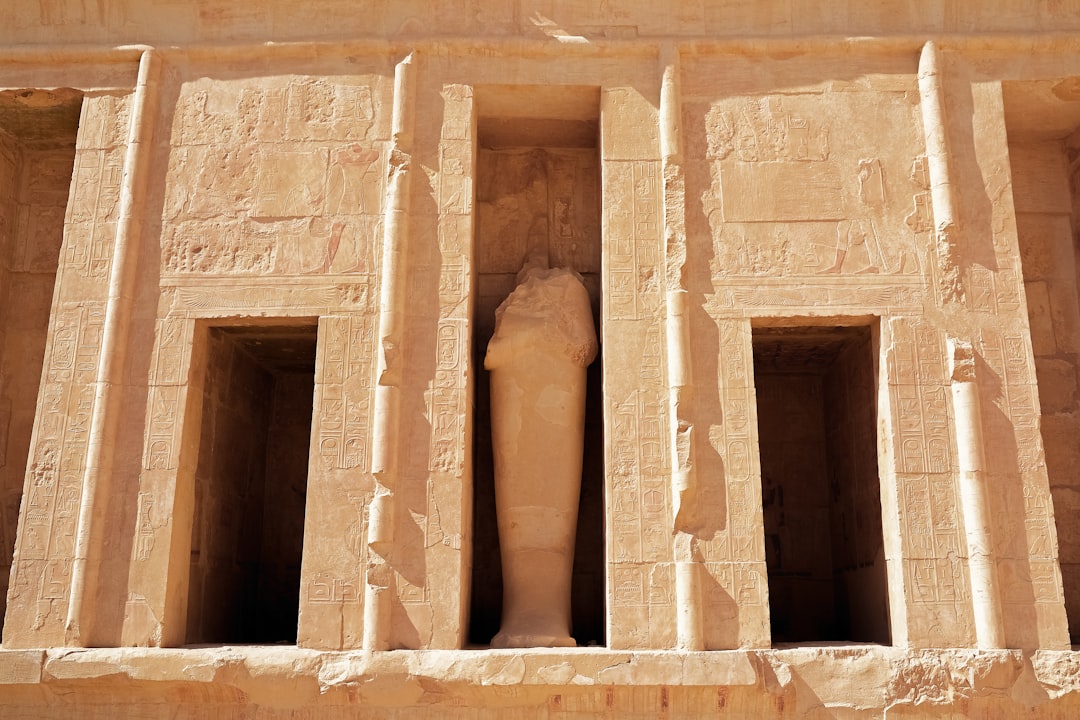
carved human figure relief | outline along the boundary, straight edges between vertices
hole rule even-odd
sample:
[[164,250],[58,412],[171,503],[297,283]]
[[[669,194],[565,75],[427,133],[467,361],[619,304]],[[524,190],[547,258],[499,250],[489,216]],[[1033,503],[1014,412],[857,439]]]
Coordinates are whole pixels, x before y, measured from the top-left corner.
[[504,597],[501,629],[491,643],[495,648],[576,645],[570,633],[570,593],[582,467],[587,366],[595,359],[598,350],[588,294],[580,276],[571,269],[547,269],[546,261],[529,260],[518,275],[515,289],[497,309],[495,330],[486,352],[485,367],[491,374],[491,418],[497,519],[503,571]]

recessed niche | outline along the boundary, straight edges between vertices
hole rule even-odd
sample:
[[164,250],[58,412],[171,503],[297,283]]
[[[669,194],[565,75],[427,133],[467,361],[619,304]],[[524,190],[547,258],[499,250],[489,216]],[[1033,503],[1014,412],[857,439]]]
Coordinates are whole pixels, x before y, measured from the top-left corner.
[[[598,338],[600,334],[600,169],[598,149],[599,88],[564,86],[478,86],[473,90],[478,114],[476,175],[475,266],[472,366],[475,370],[473,561],[468,643],[487,646],[500,627],[503,587],[496,516],[491,441],[488,373],[482,368],[486,349],[494,329],[495,310],[514,288],[515,278],[529,252],[544,251],[551,267],[569,267],[581,274],[589,291]],[[588,370],[583,471],[572,584],[572,633],[579,645],[606,645],[604,522],[603,483],[602,352]]]
[[205,380],[199,451],[195,482],[195,498],[186,643],[296,643],[301,561],[312,410],[317,327],[313,325],[208,327]]
[[848,327],[756,327],[753,333],[754,379],[757,397],[765,543],[773,643],[837,641],[890,642],[876,441],[876,391],[871,330],[866,326]]
[[[1080,326],[1080,274],[1077,263],[1078,213],[1080,209],[1080,105],[1071,95],[1078,86],[1077,78],[1061,78],[1035,82],[1003,82],[1002,88],[1017,231],[1040,408],[1038,427],[1042,440],[1057,537],[1057,549],[1071,644],[1080,644],[1080,475],[1076,473],[1080,447],[1080,335],[1074,329]],[[1037,554],[1044,569],[1050,554],[1046,534],[1032,518],[1047,513],[1047,505],[1038,493],[1029,494],[1019,482],[1009,482],[1002,512],[1029,513],[1026,533],[1021,529],[996,540],[1010,544],[1008,556],[999,559],[999,566],[1035,579],[1035,568],[1011,559]],[[988,460],[1003,475],[1009,466],[994,454],[1016,453],[1012,443],[998,442],[987,448]],[[1023,439],[1012,417],[991,413],[999,428],[994,437]],[[1038,623],[1024,622],[1009,632],[1032,646],[1039,644]],[[1044,579],[1053,574],[1042,570]]]
[[[47,338],[54,285],[63,237],[83,94],[72,90],[22,90],[0,92],[0,624],[5,613],[8,583]],[[40,489],[28,498],[26,516],[30,524],[47,513],[58,478],[42,476]]]

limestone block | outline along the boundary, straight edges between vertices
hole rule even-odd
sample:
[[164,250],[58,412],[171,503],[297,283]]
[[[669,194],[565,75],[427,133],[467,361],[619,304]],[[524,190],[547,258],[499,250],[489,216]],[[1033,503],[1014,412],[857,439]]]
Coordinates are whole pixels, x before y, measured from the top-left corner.
[[1029,322],[1031,330],[1031,340],[1034,353],[1039,356],[1051,356],[1056,354],[1059,350],[1056,337],[1047,283],[1036,281],[1025,283],[1025,289],[1028,305]]
[[40,683],[42,676],[42,668],[46,653],[40,650],[5,650],[0,653],[0,665],[3,669],[0,673],[0,684],[7,685]]
[[773,35],[783,35],[792,31],[792,20],[789,5],[755,3],[749,0],[726,0],[725,2],[706,5],[704,9],[704,21],[707,34],[731,34],[739,26],[750,25],[761,29],[764,34]]
[[1039,386],[1040,405],[1044,415],[1066,412],[1070,412],[1076,408],[1077,375],[1077,367],[1074,360],[1043,358],[1036,358],[1036,368]]
[[587,37],[596,40],[673,36],[740,36],[841,35],[851,37],[908,33],[1027,32],[1077,29],[1073,14],[1050,3],[1032,9],[1014,0],[1007,0],[953,10],[922,2],[892,14],[878,7],[840,7],[797,4],[782,0],[760,6],[748,0],[728,0],[704,5],[681,1],[668,11],[627,1],[608,12],[563,1],[544,7],[545,14],[522,16],[506,8],[479,9],[479,5],[444,2],[431,6],[410,2],[390,8],[373,7],[360,14],[333,3],[319,3],[317,14],[303,13],[288,2],[274,2],[261,13],[239,7],[193,8],[169,5],[152,10],[132,0],[105,9],[64,4],[5,8],[2,18],[5,42],[94,41],[114,40],[121,44],[153,39],[163,45],[196,41],[219,42],[238,39],[253,42],[265,36],[284,41],[371,35],[510,37]]
[[[54,0],[0,6],[0,321],[0,578],[8,599],[0,666],[5,710],[16,715],[347,715],[358,701],[376,715],[553,715],[811,717],[1077,716],[1076,658],[1065,648],[1067,615],[1080,618],[1080,537],[1076,515],[1078,304],[1073,230],[1080,24],[1068,3],[992,0],[977,7],[774,2],[522,2],[509,9],[469,0],[350,5],[338,2],[94,3]],[[475,521],[486,507],[482,354],[516,270],[534,242],[582,275],[603,348],[586,404],[587,567],[572,580],[588,590],[594,642],[613,649],[462,650],[488,641],[469,626],[489,611],[493,536]],[[299,647],[73,650],[80,613],[102,627],[94,643],[173,646],[204,638],[244,583],[267,596],[295,592]],[[772,384],[755,365],[756,338],[764,328],[868,328],[868,359]],[[270,323],[303,325],[317,344],[310,390],[271,395],[254,351],[209,353],[210,331]],[[885,645],[767,649],[794,604],[865,610],[889,626]],[[232,482],[270,464],[304,480],[262,496],[263,528],[243,509]],[[1029,650],[978,652],[987,563],[999,574],[1005,645]],[[946,337],[970,349],[980,411],[966,413],[946,363]],[[157,109],[135,102],[137,42],[158,47]],[[309,451],[269,439],[290,423],[269,419],[278,400],[293,420],[313,409]],[[57,100],[71,125],[60,143],[53,120],[12,124],[13,106],[42,110]],[[253,585],[249,560],[264,545],[275,558],[303,546],[299,567],[276,567]],[[111,479],[95,523],[79,526],[86,477]],[[671,652],[696,609],[706,652]],[[117,283],[125,238],[141,250],[133,284]],[[966,489],[981,478],[988,490],[989,523],[973,514]],[[696,476],[695,522],[681,526],[683,477]],[[80,566],[81,526],[109,557]],[[75,604],[79,568],[94,569],[99,591]],[[828,395],[840,375],[866,381],[866,389]],[[370,635],[395,652],[355,652]],[[788,352],[803,363],[820,356],[821,345]],[[780,417],[795,421],[790,433],[768,436]],[[832,592],[799,591],[810,575]],[[985,464],[966,441],[984,435]]]
[[1075,285],[1074,258],[1071,241],[1071,225],[1067,216],[1060,214],[1017,212],[1017,230],[1024,278],[1029,281],[1054,279]]
[[[12,614],[30,613],[32,621],[19,631],[10,629],[8,645],[31,642],[33,620],[61,622],[68,582],[93,393],[84,383],[94,376],[101,329],[100,305],[86,302],[88,295],[66,306],[67,312],[53,312],[54,281],[68,252],[65,218],[73,215],[74,198],[90,221],[100,216],[93,200],[80,194],[72,174],[79,161],[76,139],[81,96],[73,93],[23,91],[13,102],[6,92],[0,104],[2,175],[0,182],[0,292],[5,293],[0,314],[0,401],[3,417],[0,481],[5,513],[2,534],[7,547],[0,555],[5,576],[16,578],[8,590]],[[15,520],[20,488],[29,508],[23,539],[17,538]],[[47,419],[34,411],[39,404],[39,392],[55,415]],[[108,205],[108,191],[100,198]],[[93,326],[84,324],[92,316]],[[94,187],[94,201],[100,188]]]
[[1060,351],[1074,353],[1080,351],[1080,310],[1077,301],[1077,289],[1070,283],[1049,283],[1046,290],[1049,301],[1050,312],[1055,340]]
[[343,649],[359,646],[361,640],[365,573],[370,564],[367,531],[374,489],[372,478],[361,470],[370,466],[369,432],[374,368],[374,317],[328,317],[321,318],[316,362],[312,438],[305,517],[322,519],[304,524],[304,552],[301,576],[298,645],[306,647]]
[[[1067,415],[1044,415],[1041,419],[1041,432],[1044,439],[1046,456],[1046,463],[1052,478],[1063,478],[1053,483],[1064,485],[1064,478],[1069,476],[1067,468],[1075,467],[1080,460],[1080,450],[1072,440],[1075,432],[1080,432],[1080,420],[1072,414]],[[1061,476],[1062,471],[1067,474]]]
[[127,135],[130,119],[130,97],[126,94],[102,94],[84,97],[79,136],[77,140],[77,149],[108,149],[125,145],[127,141]]
[[611,87],[603,92],[601,102],[601,137],[605,143],[601,153],[605,160],[645,160],[655,156],[658,149],[659,137],[655,108],[638,87]]
[[[145,715],[160,715],[163,695],[170,705],[190,705],[212,694],[215,710],[229,717],[240,715],[232,703],[243,702],[270,717],[283,717],[308,707],[331,717],[345,716],[358,698],[371,710],[429,717],[452,712],[463,703],[477,703],[511,717],[528,717],[554,709],[589,714],[656,714],[687,717],[723,710],[776,719],[819,716],[823,713],[872,717],[887,711],[902,717],[962,717],[972,712],[1018,714],[1044,719],[1075,709],[1075,660],[1070,652],[973,651],[960,649],[929,652],[876,647],[847,647],[681,654],[541,651],[528,658],[516,653],[476,653],[464,659],[445,652],[335,655],[287,648],[195,649],[179,651],[100,650],[37,653],[40,681],[29,675],[4,686],[9,710],[42,716],[61,693],[76,703],[96,692],[97,704],[107,711],[135,708]],[[103,697],[101,685],[115,682],[118,687]],[[473,685],[476,676],[489,679],[482,687]]]
[[1071,213],[1072,201],[1065,178],[1066,174],[1065,159],[1061,146],[1055,143],[1015,145],[1010,148],[1010,159],[1012,164],[1013,198],[1018,213],[1051,213],[1066,214]]

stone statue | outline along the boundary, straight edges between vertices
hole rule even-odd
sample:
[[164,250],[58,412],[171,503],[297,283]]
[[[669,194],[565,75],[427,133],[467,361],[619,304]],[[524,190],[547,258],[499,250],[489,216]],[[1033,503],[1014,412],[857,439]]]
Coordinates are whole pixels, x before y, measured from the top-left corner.
[[570,592],[582,467],[587,366],[594,360],[598,349],[588,294],[580,276],[571,269],[547,269],[545,261],[529,260],[518,275],[515,289],[496,311],[496,328],[487,349],[485,368],[490,371],[492,435],[497,513],[504,586],[502,625],[491,647],[576,646],[570,634]]

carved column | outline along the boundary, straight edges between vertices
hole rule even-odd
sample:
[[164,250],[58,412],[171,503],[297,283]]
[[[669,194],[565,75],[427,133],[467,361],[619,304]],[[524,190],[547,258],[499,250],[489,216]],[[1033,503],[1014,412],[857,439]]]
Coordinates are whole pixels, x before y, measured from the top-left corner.
[[671,461],[673,525],[674,534],[677,641],[679,649],[704,650],[703,622],[701,613],[700,564],[694,556],[696,539],[693,533],[693,517],[697,510],[695,503],[697,491],[692,410],[693,387],[686,278],[686,248],[684,180],[681,166],[679,77],[678,50],[669,44],[664,47],[661,59],[663,70],[660,100],[660,140],[663,159],[666,316],[669,445]]
[[975,358],[971,344],[949,338],[951,390],[955,415],[955,427],[960,476],[960,497],[963,513],[977,643],[980,648],[998,648],[1004,646],[1004,640],[990,514],[985,486],[985,459],[979,393],[975,375]]
[[394,534],[394,494],[398,481],[399,460],[398,447],[401,384],[404,376],[403,365],[404,318],[407,300],[406,258],[409,244],[408,224],[413,114],[414,55],[410,54],[397,65],[395,74],[392,133],[383,240],[378,338],[377,384],[375,389],[372,470],[378,484],[370,507],[366,542],[370,551],[365,583],[363,648],[369,650],[387,649],[390,626],[391,572],[384,555],[392,545]]
[[938,289],[943,303],[962,301],[963,291],[956,258],[958,240],[957,213],[950,169],[950,157],[944,93],[941,76],[939,53],[934,42],[926,42],[920,57],[918,74],[931,196],[935,222],[935,250],[939,272]]
[[66,626],[67,644],[80,646],[94,642],[93,625],[93,602],[102,542],[98,502],[99,497],[107,495],[113,468],[113,461],[120,418],[128,337],[130,329],[139,247],[142,236],[141,214],[151,156],[159,61],[153,50],[146,50],[141,57],[138,78],[133,98],[123,180],[120,190],[120,204],[104,322],[85,470],[77,525]]
[[[1049,494],[1037,425],[1038,402],[1030,335],[1022,294],[1009,172],[1007,125],[1000,83],[986,81],[981,70],[958,53],[944,54],[932,43],[924,45],[918,73],[935,233],[931,248],[938,317],[927,320],[962,341],[950,341],[947,374],[957,455],[952,459],[950,492],[955,494],[962,524],[959,547],[949,556],[939,547],[932,562],[956,564],[955,577],[967,580],[968,591],[950,599],[954,612],[961,611],[970,618],[951,642],[973,643],[981,647],[1049,647],[1066,641],[1053,530],[1042,508]],[[911,644],[939,644],[943,639],[931,635],[932,624],[918,632],[910,619]],[[927,576],[911,573],[913,588]]]

